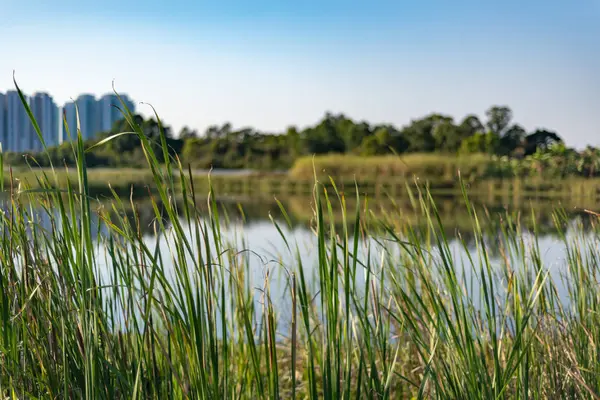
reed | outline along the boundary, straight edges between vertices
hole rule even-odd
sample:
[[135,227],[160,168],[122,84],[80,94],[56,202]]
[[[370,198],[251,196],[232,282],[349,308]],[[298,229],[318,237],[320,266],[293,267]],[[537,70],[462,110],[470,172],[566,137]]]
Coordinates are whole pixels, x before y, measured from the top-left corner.
[[422,179],[444,180],[454,180],[456,176],[456,171],[461,170],[462,177],[486,177],[499,163],[490,156],[481,154],[474,154],[468,155],[415,153],[415,154],[364,157],[349,155],[329,155],[313,157],[302,157],[295,162],[290,172],[295,178],[311,178],[315,170],[319,176],[331,176],[337,179],[342,178],[348,179],[354,177],[359,180],[373,180],[395,178],[403,178],[411,180],[416,176]]
[[[259,256],[242,241],[231,240],[229,219],[216,204],[214,191],[209,192],[207,211],[202,211],[191,171],[168,157],[164,134],[161,138],[167,163],[163,166],[124,103],[122,112],[142,142],[153,187],[149,196],[156,216],[152,225],[159,235],[151,240],[143,235],[135,203],[114,193],[111,205],[94,212],[81,134],[73,145],[78,172],[61,184],[53,171],[38,174],[36,188],[8,186],[9,202],[0,217],[0,394],[13,398],[265,398],[349,399],[354,398],[471,398],[597,398],[600,394],[600,291],[596,237],[582,234],[565,235],[563,213],[553,214],[567,253],[560,281],[543,262],[535,236],[524,236],[518,220],[507,217],[501,226],[487,230],[484,216],[472,205],[463,184],[464,205],[476,245],[457,241],[467,257],[459,258],[445,231],[433,197],[420,186],[413,187],[413,202],[425,224],[420,228],[392,224],[385,218],[363,219],[369,205],[355,190],[352,209],[344,193],[325,191],[317,176],[313,191],[315,264],[306,266],[302,248],[289,237],[287,212],[272,221],[286,245],[276,263],[265,263],[264,281],[252,281],[252,260]],[[106,230],[96,233],[92,222],[98,212]],[[38,208],[50,217],[51,230],[42,227]],[[278,279],[283,284],[283,302],[273,287]],[[559,284],[565,287],[569,298],[561,298]],[[133,218],[122,216],[125,209],[134,209]],[[334,212],[341,213],[341,223],[335,223]]]

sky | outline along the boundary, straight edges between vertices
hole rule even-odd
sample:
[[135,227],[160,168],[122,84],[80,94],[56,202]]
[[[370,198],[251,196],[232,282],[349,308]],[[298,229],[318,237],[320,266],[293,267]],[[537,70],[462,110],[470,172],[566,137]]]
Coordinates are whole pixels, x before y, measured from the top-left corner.
[[[119,0],[88,1],[0,0],[0,92],[14,88],[13,73],[24,92],[48,91],[60,105],[84,92],[99,95],[116,90],[127,93],[137,102],[152,103],[163,120],[177,131],[185,125],[202,131],[209,125],[230,122],[237,128],[250,126],[267,132],[281,132],[291,125],[302,127],[315,123],[327,112],[342,113],[354,119],[402,126],[431,112],[440,112],[460,119],[471,112],[483,117],[486,109],[495,104],[511,106],[515,120],[529,130],[544,128],[557,131],[570,146],[600,145],[600,0],[410,0],[345,0],[257,0],[179,1],[149,0],[142,2]],[[141,103],[137,109],[149,116],[153,110]]]

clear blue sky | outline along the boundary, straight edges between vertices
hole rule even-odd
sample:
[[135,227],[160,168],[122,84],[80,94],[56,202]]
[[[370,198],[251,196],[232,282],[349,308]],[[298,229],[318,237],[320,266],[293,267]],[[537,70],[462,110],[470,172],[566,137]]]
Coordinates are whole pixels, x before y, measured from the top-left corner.
[[571,145],[600,144],[600,0],[524,0],[490,1],[484,0],[340,1],[336,0],[258,1],[134,1],[115,0],[93,1],[0,0],[0,92],[12,88],[12,70],[25,91],[49,90],[60,103],[83,92],[101,94],[110,91],[113,78],[118,90],[127,92],[137,101],[152,103],[164,120],[178,130],[183,124],[202,130],[210,124],[231,121],[235,127],[248,126],[278,132],[293,124],[301,127],[316,122],[326,111],[343,112],[352,118],[401,125],[435,110],[460,118],[471,111],[481,115],[492,103],[512,106],[516,120],[529,129],[544,127],[557,130]]

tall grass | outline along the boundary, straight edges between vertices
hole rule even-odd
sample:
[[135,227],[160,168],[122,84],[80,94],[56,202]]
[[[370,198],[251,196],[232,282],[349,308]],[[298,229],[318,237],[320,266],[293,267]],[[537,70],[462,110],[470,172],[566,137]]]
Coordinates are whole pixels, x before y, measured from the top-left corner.
[[[600,394],[600,295],[595,237],[565,235],[562,213],[554,214],[568,254],[560,283],[543,262],[537,242],[522,235],[518,220],[507,219],[491,238],[465,192],[464,201],[476,240],[475,250],[464,245],[468,258],[456,257],[431,195],[416,188],[413,200],[427,226],[418,230],[381,219],[363,220],[368,203],[357,197],[351,210],[343,193],[329,194],[317,180],[313,197],[316,265],[306,265],[303,250],[287,236],[289,219],[282,206],[282,220],[273,219],[274,228],[281,232],[286,257],[267,265],[264,282],[251,281],[251,258],[261,256],[226,238],[227,218],[210,193],[207,212],[202,212],[190,170],[168,156],[164,134],[161,138],[167,164],[163,167],[124,103],[123,113],[142,144],[155,189],[149,193],[156,217],[153,226],[157,234],[152,240],[143,235],[135,203],[115,193],[111,208],[98,211],[104,224],[99,244],[91,238],[96,237],[84,150],[79,128],[73,150],[77,163],[77,177],[58,189],[54,172],[43,173],[32,190],[26,186],[6,188],[10,197],[0,217],[0,394],[14,398],[324,398],[328,399],[373,398],[597,398]],[[286,302],[273,296],[276,272],[285,286]],[[51,229],[43,229],[39,209],[49,216]],[[342,214],[342,225],[333,223],[335,209]],[[133,218],[124,217],[123,209],[134,208]],[[559,285],[566,287],[569,299],[561,297]],[[502,256],[492,257],[491,243]]]
[[365,157],[349,155],[325,155],[314,157],[302,157],[297,160],[290,171],[291,175],[296,178],[304,178],[311,177],[314,171],[323,176],[331,176],[337,179],[352,177],[362,180],[386,179],[391,177],[411,179],[416,176],[422,179],[444,180],[454,180],[456,176],[456,171],[460,169],[464,177],[483,178],[505,176],[514,178],[515,174],[496,173],[501,164],[491,156],[483,154],[464,155],[416,153],[411,154],[392,156],[375,156]]

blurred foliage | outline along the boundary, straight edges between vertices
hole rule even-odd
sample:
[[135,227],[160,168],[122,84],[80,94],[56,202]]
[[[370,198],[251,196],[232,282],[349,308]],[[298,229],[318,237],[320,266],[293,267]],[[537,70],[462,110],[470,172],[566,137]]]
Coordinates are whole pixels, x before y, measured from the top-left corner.
[[[211,126],[202,134],[185,126],[176,136],[168,126],[162,127],[170,153],[195,168],[286,170],[299,163],[293,170],[305,169],[307,164],[303,157],[330,155],[345,155],[351,157],[329,159],[336,163],[328,168],[346,169],[350,175],[361,173],[351,165],[373,165],[382,161],[376,158],[368,162],[360,157],[414,154],[411,160],[385,161],[382,170],[407,175],[409,170],[427,170],[436,175],[454,173],[460,168],[479,171],[480,176],[506,177],[525,176],[595,176],[600,169],[600,149],[589,147],[582,151],[576,151],[565,146],[562,138],[556,133],[542,128],[528,133],[523,127],[512,122],[512,111],[507,106],[493,106],[486,113],[485,122],[472,114],[457,122],[450,116],[435,113],[412,121],[401,129],[387,123],[375,125],[362,121],[355,121],[345,116],[328,113],[317,124],[301,129],[290,127],[283,133],[264,133],[248,127],[235,130],[229,122],[219,126]],[[86,142],[86,159],[88,167],[138,167],[146,164],[139,138],[132,134],[118,134],[132,130],[127,122],[122,120],[115,123],[110,131],[98,134],[95,138]],[[50,164],[74,166],[74,157],[71,142],[48,149],[48,155],[6,153],[6,164],[17,166],[27,164],[44,167]],[[154,145],[156,154],[163,157],[160,147],[161,125],[153,118],[145,119],[137,114],[135,121]],[[376,169],[368,173],[378,173]]]

